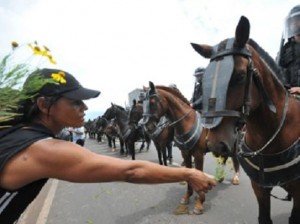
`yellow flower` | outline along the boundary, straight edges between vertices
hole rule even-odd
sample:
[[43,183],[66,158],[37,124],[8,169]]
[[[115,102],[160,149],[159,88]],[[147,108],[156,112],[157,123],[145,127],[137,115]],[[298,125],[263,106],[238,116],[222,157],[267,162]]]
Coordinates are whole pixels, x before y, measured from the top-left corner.
[[39,55],[45,57],[49,59],[50,63],[55,64],[56,64],[56,61],[51,57],[53,56],[49,54],[50,51],[48,47],[44,46],[43,47],[44,49],[43,50],[38,46],[36,41],[33,43],[36,45],[34,45],[30,43],[28,45],[32,50],[35,55]]
[[57,73],[52,73],[51,76],[53,79],[54,80],[59,83],[64,84],[66,83],[65,74],[63,71],[61,71]]
[[14,40],[11,44],[13,49],[17,48],[19,46],[17,42],[15,41]]
[[47,46],[43,46],[45,50],[46,51],[50,52],[50,50]]
[[49,60],[52,64],[56,64],[56,62],[53,58],[52,55],[48,54],[47,56]]

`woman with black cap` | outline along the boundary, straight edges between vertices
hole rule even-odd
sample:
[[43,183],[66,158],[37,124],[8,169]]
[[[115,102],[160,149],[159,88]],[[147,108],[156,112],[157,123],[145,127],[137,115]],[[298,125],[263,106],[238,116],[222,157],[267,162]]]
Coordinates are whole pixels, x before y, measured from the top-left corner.
[[[24,84],[23,91],[27,96],[20,101],[16,110],[16,116],[12,119],[0,122],[0,174],[0,223],[10,224],[15,222],[30,203],[38,194],[49,178],[55,178],[66,181],[86,183],[102,182],[123,181],[134,183],[140,183],[153,184],[186,181],[197,191],[207,191],[215,185],[215,181],[211,179],[201,172],[194,169],[168,167],[145,161],[139,161],[125,160],[96,154],[74,143],[54,138],[65,127],[83,127],[85,112],[88,108],[83,101],[98,96],[101,92],[82,87],[78,81],[69,73],[61,70],[53,69],[42,69],[32,73]],[[44,83],[41,88],[35,89],[33,83]]]

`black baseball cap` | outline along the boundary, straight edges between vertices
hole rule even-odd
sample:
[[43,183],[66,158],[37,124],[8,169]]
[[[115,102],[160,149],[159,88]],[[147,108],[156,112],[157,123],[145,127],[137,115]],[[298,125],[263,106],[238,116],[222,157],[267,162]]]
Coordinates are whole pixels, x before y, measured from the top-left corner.
[[[76,100],[86,100],[91,98],[95,98],[99,96],[101,92],[99,91],[86,88],[83,87],[74,76],[67,72],[62,70],[56,69],[45,68],[35,72],[35,75],[39,75],[43,78],[51,80],[51,82],[47,82],[43,87],[38,90],[38,94],[44,96],[61,96]],[[28,80],[31,77],[29,76]],[[26,81],[24,85],[26,85]]]

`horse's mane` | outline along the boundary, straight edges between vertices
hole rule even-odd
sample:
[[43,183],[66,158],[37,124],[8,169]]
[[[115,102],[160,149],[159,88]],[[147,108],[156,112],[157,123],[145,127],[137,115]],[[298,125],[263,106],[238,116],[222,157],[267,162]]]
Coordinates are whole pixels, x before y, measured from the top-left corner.
[[251,38],[248,40],[248,44],[256,50],[265,63],[270,69],[275,76],[276,77],[282,82],[284,80],[282,72],[280,68],[272,57],[261,47],[252,39]]
[[185,103],[189,105],[190,105],[190,103],[183,95],[178,89],[176,89],[169,87],[159,85],[155,87],[158,89],[161,89],[166,91],[174,95],[180,99]]
[[119,109],[123,111],[126,111],[124,107],[123,109],[123,107],[116,104],[113,105],[115,106]]

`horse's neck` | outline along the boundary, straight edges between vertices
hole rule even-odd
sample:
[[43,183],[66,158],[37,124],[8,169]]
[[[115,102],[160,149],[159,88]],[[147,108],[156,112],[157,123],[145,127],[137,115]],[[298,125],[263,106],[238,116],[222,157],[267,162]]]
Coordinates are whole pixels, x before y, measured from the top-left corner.
[[270,150],[274,153],[275,152],[279,152],[282,150],[288,148],[292,144],[298,139],[300,135],[300,131],[298,127],[300,126],[300,102],[298,102],[293,99],[289,99],[286,101],[287,94],[284,88],[279,84],[277,79],[273,77],[268,77],[271,78],[267,80],[263,80],[264,83],[272,83],[272,85],[266,85],[265,88],[267,92],[274,104],[276,108],[276,113],[271,112],[264,101],[262,106],[258,107],[255,111],[251,111],[250,115],[246,122],[246,141],[249,146],[258,149],[265,145],[267,142],[271,142],[268,150]]
[[121,110],[117,112],[116,117],[117,119],[116,120],[117,124],[119,127],[121,131],[127,128],[128,127],[128,123],[129,119],[128,120],[128,115],[125,111],[121,111]]
[[192,108],[187,104],[177,97],[170,95],[172,94],[167,94],[165,97],[168,103],[168,107],[166,111],[166,114],[169,119],[174,122],[175,121],[179,119],[191,110]]
[[166,117],[171,120],[171,124],[174,128],[175,135],[181,135],[186,133],[190,131],[192,128],[194,124],[195,120],[195,113],[191,107],[187,103],[176,97],[168,95],[168,97],[166,97],[166,99],[168,103],[168,108],[166,112]]

